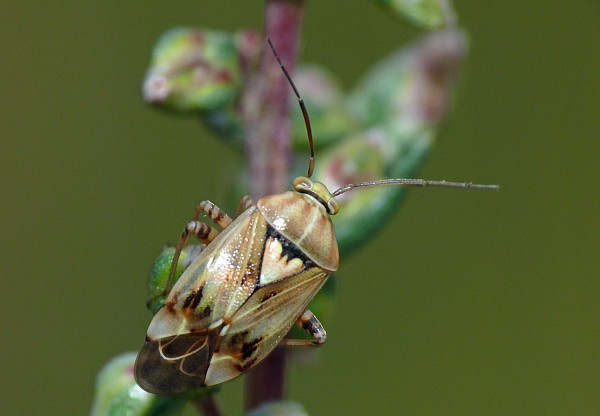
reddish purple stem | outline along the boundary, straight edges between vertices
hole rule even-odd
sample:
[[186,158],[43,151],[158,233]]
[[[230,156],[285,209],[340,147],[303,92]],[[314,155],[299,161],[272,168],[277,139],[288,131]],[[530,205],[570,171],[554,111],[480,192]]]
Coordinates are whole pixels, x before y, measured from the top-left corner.
[[[288,180],[291,146],[289,111],[289,95],[291,90],[277,62],[264,41],[264,46],[258,74],[250,80],[243,102],[243,112],[246,124],[247,153],[249,162],[251,195],[256,199],[266,195],[282,192],[289,187]],[[299,33],[302,17],[302,2],[297,0],[268,0],[266,4],[265,35],[270,38],[288,71],[292,74],[296,63]]]
[[[289,186],[289,168],[291,157],[291,135],[289,95],[292,91],[277,62],[268,47],[265,40],[258,73],[249,82],[243,101],[242,109],[246,124],[247,151],[250,173],[250,193],[255,200],[266,195],[284,192]],[[298,41],[303,12],[303,0],[266,0],[265,13],[265,35],[270,38],[282,61],[290,73],[294,71],[298,50]],[[282,399],[284,394],[286,354],[284,348],[277,348],[272,354],[249,373],[246,378],[245,399],[245,410],[252,409],[266,402]]]

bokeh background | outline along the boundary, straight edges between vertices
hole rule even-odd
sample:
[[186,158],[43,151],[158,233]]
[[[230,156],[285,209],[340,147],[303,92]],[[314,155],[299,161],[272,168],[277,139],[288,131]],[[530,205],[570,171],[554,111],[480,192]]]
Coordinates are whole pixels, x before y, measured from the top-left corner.
[[[414,190],[383,232],[342,263],[334,318],[328,327],[330,338],[313,365],[292,364],[287,393],[314,414],[508,415],[600,415],[600,200],[599,196],[600,106],[600,7],[598,1],[479,2],[455,1],[461,26],[469,33],[471,45],[452,115],[441,131],[436,146],[420,177],[501,183],[500,193]],[[4,2],[0,16],[0,145],[1,193],[0,414],[76,415],[89,413],[95,374],[111,356],[140,347],[150,315],[144,306],[146,274],[164,242],[176,240],[196,203],[205,197],[217,202],[227,199],[223,186],[242,159],[190,118],[176,117],[147,108],[140,99],[140,86],[153,44],[161,33],[178,24],[234,31],[262,25],[262,2],[208,1],[85,2]],[[371,2],[317,1],[307,4],[303,37],[303,61],[320,62],[339,74],[344,87],[350,88],[372,64],[420,34],[392,17]],[[219,398],[227,415],[240,412],[242,379],[225,385]]]

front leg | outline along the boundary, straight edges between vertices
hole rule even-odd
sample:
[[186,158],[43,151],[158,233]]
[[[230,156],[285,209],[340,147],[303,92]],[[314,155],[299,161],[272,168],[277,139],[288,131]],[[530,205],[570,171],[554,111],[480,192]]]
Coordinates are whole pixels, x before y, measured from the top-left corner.
[[195,221],[199,220],[200,215],[203,211],[205,213],[222,228],[225,228],[231,224],[232,220],[226,212],[221,209],[209,200],[205,200],[198,204],[195,210],[192,220]]
[[321,345],[326,341],[327,337],[326,331],[315,315],[308,309],[297,319],[297,324],[304,329],[307,333],[311,335],[313,339],[290,339],[286,338],[279,344],[283,346],[316,346]]

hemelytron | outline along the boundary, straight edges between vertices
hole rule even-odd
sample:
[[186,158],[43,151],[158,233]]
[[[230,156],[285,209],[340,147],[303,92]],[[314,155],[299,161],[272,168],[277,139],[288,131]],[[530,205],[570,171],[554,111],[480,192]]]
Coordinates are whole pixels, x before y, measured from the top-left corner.
[[[332,273],[338,269],[339,257],[336,237],[330,215],[334,215],[341,209],[335,197],[356,188],[378,186],[428,186],[485,189],[496,189],[498,186],[415,179],[391,179],[350,184],[331,193],[323,183],[311,180],[315,160],[311,127],[306,108],[291,78],[269,40],[267,41],[297,97],[305,120],[311,156],[307,176],[295,178],[292,191],[260,198],[255,204],[248,196],[243,198],[233,219],[210,201],[203,201],[197,206],[192,220],[187,224],[176,249],[166,290],[167,298],[165,304],[154,316],[147,331],[146,341],[138,355],[135,365],[135,376],[139,385],[148,392],[166,395],[181,393],[225,382],[255,366],[279,345],[319,345],[326,341],[326,333],[316,316],[306,307]],[[194,235],[206,246],[187,268],[176,282],[172,283],[179,256],[190,235]],[[311,335],[311,339],[289,339],[285,337],[295,322]],[[199,221],[201,213],[207,214],[223,231]]]

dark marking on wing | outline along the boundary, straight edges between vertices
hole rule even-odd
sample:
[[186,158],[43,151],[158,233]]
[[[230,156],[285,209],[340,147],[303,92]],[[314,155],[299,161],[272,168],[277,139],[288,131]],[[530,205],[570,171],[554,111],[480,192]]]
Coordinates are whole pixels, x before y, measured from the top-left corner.
[[[245,264],[244,273],[241,279],[240,283],[240,287],[245,285],[248,280],[255,279],[258,274],[258,270],[256,270],[260,267],[258,264],[249,261]],[[264,253],[264,249],[263,247],[263,251]]]
[[237,366],[238,370],[242,373],[246,371],[254,366],[256,362],[256,358],[255,360],[254,358],[249,360],[243,365],[238,364]]
[[242,344],[241,353],[242,351],[242,360],[246,360],[251,357],[258,347],[260,343],[263,339],[263,337],[258,337],[258,338]]
[[305,266],[305,270],[315,266],[313,261],[308,258],[302,251],[301,249],[282,235],[270,225],[268,225],[267,230],[267,238],[264,240],[267,241],[268,237],[272,237],[280,242],[282,246],[282,250],[281,257],[287,256],[288,261],[289,261],[295,258],[299,258]]
[[249,331],[246,330],[235,334],[231,337],[230,343],[232,346],[236,346],[238,347],[242,345],[245,338],[246,338]]
[[183,309],[187,309],[189,308],[193,310],[198,306],[202,298],[203,294],[203,285],[196,290],[191,292],[185,299],[182,306]]
[[169,313],[175,313],[175,309],[174,308],[178,301],[179,293],[180,292],[175,292],[170,295],[167,301],[164,306],[166,311]]
[[275,291],[271,291],[267,293],[266,293],[263,297],[260,302],[263,303],[277,294],[277,292]]

